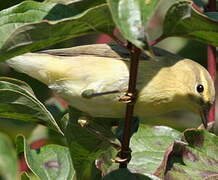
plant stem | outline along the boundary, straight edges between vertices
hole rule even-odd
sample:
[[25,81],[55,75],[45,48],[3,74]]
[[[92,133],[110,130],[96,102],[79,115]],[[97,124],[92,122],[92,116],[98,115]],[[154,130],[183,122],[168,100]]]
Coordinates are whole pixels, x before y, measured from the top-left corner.
[[216,77],[216,47],[212,46],[209,45],[207,50],[208,56],[208,70],[213,80],[215,81]]
[[201,13],[202,13],[201,7],[200,9],[196,4],[193,3],[192,6],[195,10]]
[[[129,158],[130,148],[129,148],[131,133],[131,122],[133,118],[134,107],[134,103],[130,102],[131,103],[127,103],[125,120],[124,131],[121,144],[121,148],[120,157],[123,159],[127,159]],[[128,90],[127,94],[132,94],[134,98],[135,97],[137,92],[136,93],[136,88],[137,74],[138,70],[139,58],[141,51],[141,50],[132,44],[129,43],[128,47],[130,47],[131,58],[130,67],[129,81]],[[127,162],[121,162],[120,164],[120,168],[126,168],[127,166]]]
[[[216,47],[209,45],[208,44],[207,53],[208,61],[207,59],[208,66],[208,70],[214,82],[215,82],[216,78]],[[216,11],[216,0],[209,0],[207,9],[205,11],[209,12],[213,12]],[[215,105],[215,101],[212,107],[209,112],[208,118],[208,122],[216,121],[215,120],[215,110],[216,112]]]
[[[216,78],[216,48],[212,46],[209,45],[207,50],[208,62],[207,61],[208,65],[208,70],[214,82],[215,82]],[[208,117],[208,122],[216,121],[215,120],[215,101],[212,107],[209,112]]]
[[110,36],[115,42],[121,46],[126,48],[127,46],[127,44],[119,39],[113,34],[110,35]]
[[208,7],[208,11],[211,12],[216,11],[216,0],[209,0]]
[[165,36],[161,36],[151,42],[149,42],[149,46],[153,46],[157,44],[161,41],[166,38]]

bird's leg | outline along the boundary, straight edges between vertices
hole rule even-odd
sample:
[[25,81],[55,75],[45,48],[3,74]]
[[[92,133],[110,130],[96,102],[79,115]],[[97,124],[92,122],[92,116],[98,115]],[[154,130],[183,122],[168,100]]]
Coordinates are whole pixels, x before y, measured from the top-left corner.
[[137,92],[133,94],[134,93],[127,93],[127,89],[121,90],[106,91],[104,92],[95,92],[95,90],[93,89],[88,89],[84,91],[83,91],[81,95],[83,97],[88,99],[99,96],[111,94],[120,93],[124,93],[124,95],[122,95],[119,99],[120,102],[127,103],[133,103],[133,105],[136,101],[137,97]]
[[98,130],[92,126],[91,125],[89,122],[91,120],[90,117],[86,116],[81,116],[78,120],[78,124],[83,128],[84,128],[91,133],[97,137],[101,139],[105,142],[106,142],[119,151],[121,148],[121,146],[114,141],[108,137],[106,136]]
[[88,89],[84,91],[83,91],[81,95],[83,97],[88,99],[91,98],[104,95],[112,94],[116,93],[120,93],[122,91],[118,90],[109,91],[101,92],[95,92],[95,90],[93,89]]
[[[121,158],[121,154],[120,153],[122,152],[118,151],[118,153],[114,160],[113,161],[117,163],[125,163],[123,162],[128,163],[131,159],[131,151],[132,153],[131,149],[127,150],[129,151],[123,152],[127,155],[125,159]],[[124,130],[124,121],[120,121],[119,127],[118,128],[116,132],[116,136],[119,140],[121,143],[122,139]],[[139,125],[139,118],[137,117],[133,117],[133,119],[131,127],[132,127],[131,130],[131,136],[136,132],[137,132]]]

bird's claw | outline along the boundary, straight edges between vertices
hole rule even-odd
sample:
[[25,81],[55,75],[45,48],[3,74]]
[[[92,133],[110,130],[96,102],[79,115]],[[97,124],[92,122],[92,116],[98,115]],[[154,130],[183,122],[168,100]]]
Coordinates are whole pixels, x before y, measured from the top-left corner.
[[80,126],[83,127],[83,128],[88,126],[89,124],[90,118],[86,116],[82,116],[77,120],[79,121],[77,121]]
[[122,158],[121,155],[121,149],[118,153],[117,156],[113,159],[111,160],[115,163],[124,163],[128,164],[131,159],[131,152],[132,152],[130,148],[129,150],[124,152],[124,153],[126,156],[126,158]]
[[114,157],[116,158],[112,159],[112,162],[115,163],[123,163],[127,164],[130,160],[128,160],[128,158],[123,159],[119,157]]
[[124,95],[119,98],[120,103],[121,102],[131,104],[129,103],[134,104],[135,104],[137,97],[137,93],[130,93],[126,92]]

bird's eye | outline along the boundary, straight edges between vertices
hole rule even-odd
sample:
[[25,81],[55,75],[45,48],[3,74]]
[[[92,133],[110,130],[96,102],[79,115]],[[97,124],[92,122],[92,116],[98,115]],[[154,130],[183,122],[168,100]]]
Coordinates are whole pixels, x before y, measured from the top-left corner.
[[203,85],[199,84],[198,86],[197,84],[197,91],[198,93],[202,93],[204,90],[204,89]]

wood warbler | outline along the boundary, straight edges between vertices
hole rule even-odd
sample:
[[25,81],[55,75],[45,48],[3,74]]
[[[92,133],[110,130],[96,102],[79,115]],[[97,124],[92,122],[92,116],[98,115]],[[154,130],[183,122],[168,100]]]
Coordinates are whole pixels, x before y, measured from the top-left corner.
[[[29,53],[7,60],[8,65],[16,70],[26,74],[46,84],[74,107],[88,114],[93,117],[100,117],[117,118],[124,117],[126,104],[120,101],[124,95],[128,85],[129,75],[129,54],[127,50],[116,45],[96,44],[63,49],[59,49],[43,51],[35,53]],[[215,98],[215,90],[213,82],[207,70],[199,64],[191,60],[182,58],[161,49],[154,48],[155,57],[153,59],[148,57],[145,53],[142,53],[140,59],[137,86],[138,94],[135,106],[134,115],[141,117],[157,115],[175,110],[186,110],[194,112],[201,115],[204,126],[207,127],[207,116],[209,109]]]

